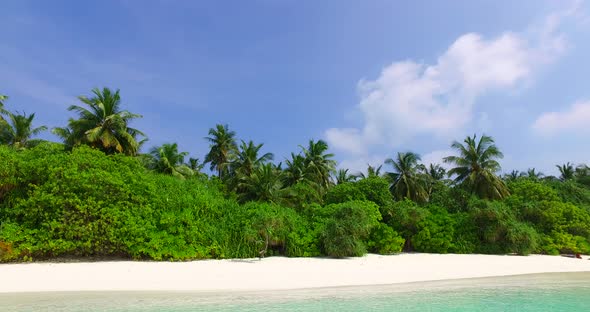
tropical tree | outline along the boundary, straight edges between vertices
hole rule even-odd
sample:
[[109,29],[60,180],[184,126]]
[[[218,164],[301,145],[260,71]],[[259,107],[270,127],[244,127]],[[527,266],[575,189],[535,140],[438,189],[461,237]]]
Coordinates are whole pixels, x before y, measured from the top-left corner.
[[106,87],[101,90],[97,88],[92,89],[93,96],[89,98],[85,96],[79,96],[78,99],[82,102],[83,106],[73,105],[68,108],[69,111],[75,111],[78,115],[78,119],[71,118],[67,128],[54,128],[53,133],[61,137],[66,145],[71,147],[75,145],[83,144],[87,144],[103,151],[108,154],[119,153],[123,153],[127,155],[136,155],[139,149],[138,136],[145,136],[142,132],[127,125],[134,119],[143,117],[140,115],[131,113],[126,110],[122,110],[120,94],[119,90],[113,91]]
[[336,172],[335,177],[336,184],[340,184],[348,182],[352,182],[352,181],[356,180],[357,176],[350,174],[349,173],[349,169],[340,169]]
[[473,137],[468,137],[464,140],[464,144],[456,141],[450,146],[460,154],[457,156],[449,156],[444,158],[444,162],[455,165],[455,167],[448,171],[448,177],[455,177],[454,183],[465,185],[471,192],[476,194],[482,198],[493,199],[501,199],[507,197],[509,193],[507,186],[495,173],[502,169],[497,159],[503,158],[503,155],[495,144],[494,140],[489,136],[483,135],[478,139],[475,134]]
[[201,163],[199,158],[189,158],[189,161],[187,165],[192,169],[190,170],[196,171],[194,172],[199,172],[203,169],[204,165],[205,164]]
[[291,186],[303,181],[306,177],[306,168],[305,159],[302,155],[298,154],[291,153],[291,159],[286,159],[286,167],[284,170],[284,177],[286,185]]
[[30,145],[32,137],[37,135],[43,131],[47,130],[46,126],[33,127],[33,122],[35,115],[34,113],[29,115],[25,114],[14,114],[9,112],[5,114],[8,116],[8,121],[4,124],[0,130],[0,143],[7,144],[19,149],[28,147]]
[[4,101],[8,99],[8,97],[0,94],[0,119],[3,119],[2,114],[6,114],[7,112],[4,108]]
[[[4,134],[5,128],[9,126],[5,120],[3,115],[8,114],[8,110],[7,112],[4,108],[4,102],[8,97],[4,95],[0,95],[0,140],[3,140],[2,139],[1,135],[2,137]],[[1,144],[2,141],[0,141]]]
[[228,125],[217,124],[215,128],[209,129],[209,136],[205,138],[210,144],[210,151],[205,157],[205,163],[210,163],[210,169],[218,171],[218,177],[223,180],[224,175],[228,173],[230,164],[234,157],[237,149],[237,145],[235,139],[236,133],[229,130]]
[[420,172],[420,167],[419,163],[420,159],[419,155],[411,152],[403,153],[398,152],[396,159],[389,158],[385,160],[385,164],[393,166],[394,172],[386,172],[385,175],[390,184],[390,190],[396,199],[401,200],[405,198],[418,202],[424,202],[428,200],[427,181],[426,176]]
[[240,179],[239,182],[238,187],[241,191],[238,195],[242,202],[249,201],[265,201],[273,203],[279,203],[284,195],[283,172],[277,168],[273,163],[264,163],[254,168],[251,174]]
[[441,166],[442,165],[436,164],[432,164],[432,163],[427,167],[421,164],[421,169],[423,173],[427,175],[431,180],[436,181],[441,181],[445,178],[446,174],[446,169]]
[[520,173],[520,176],[535,180],[538,180],[544,177],[544,174],[541,172],[536,171],[536,169],[534,168],[530,168],[525,172]]
[[274,159],[274,155],[271,153],[266,153],[262,155],[258,155],[260,151],[264,144],[256,144],[252,141],[246,142],[242,140],[238,151],[235,156],[235,159],[231,162],[231,167],[236,176],[248,176],[259,166],[265,163]]
[[567,164],[557,165],[556,166],[560,172],[560,176],[559,179],[563,181],[565,181],[573,179],[575,175],[575,170],[573,165],[569,162],[565,163]]
[[581,184],[586,185],[584,186],[590,187],[590,167],[585,164],[581,164],[577,166],[575,171],[576,181]]
[[512,170],[510,173],[504,174],[503,179],[507,181],[514,181],[523,176],[525,173],[518,170]]
[[300,146],[303,153],[305,169],[305,178],[319,185],[324,189],[327,189],[331,183],[330,176],[335,171],[336,163],[333,159],[334,155],[330,153],[327,153],[328,148],[328,144],[322,140],[314,141],[315,140],[310,140],[307,147]]
[[366,176],[363,172],[358,173],[357,177],[361,179],[364,179],[373,177],[377,177],[381,176],[381,173],[382,165],[377,166],[379,167],[374,167],[368,164],[367,172]]
[[179,152],[178,149],[177,143],[173,143],[171,144],[164,144],[158,147],[153,147],[150,151],[150,153],[152,160],[150,167],[154,171],[183,178],[193,174],[193,170],[184,164],[184,157],[189,154],[186,152]]

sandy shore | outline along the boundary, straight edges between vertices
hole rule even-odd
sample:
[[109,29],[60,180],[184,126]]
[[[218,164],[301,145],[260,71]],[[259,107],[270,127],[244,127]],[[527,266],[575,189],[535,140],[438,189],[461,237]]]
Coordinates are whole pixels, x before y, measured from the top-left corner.
[[585,255],[584,260],[555,256],[542,256],[538,255],[525,257],[514,256],[474,255],[403,254],[391,256],[368,255],[360,258],[341,259],[291,258],[274,257],[262,259],[232,260],[213,260],[186,262],[132,262],[56,263],[0,264],[0,293],[62,291],[242,291],[276,290],[326,287],[372,285],[468,278],[486,277],[541,273],[590,271],[590,262]]

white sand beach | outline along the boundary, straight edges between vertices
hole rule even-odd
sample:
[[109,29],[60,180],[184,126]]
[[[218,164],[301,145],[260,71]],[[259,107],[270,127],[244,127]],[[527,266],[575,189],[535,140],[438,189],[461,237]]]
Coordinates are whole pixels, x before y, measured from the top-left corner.
[[295,289],[325,287],[375,285],[468,278],[487,277],[541,273],[590,271],[590,262],[585,255],[582,260],[568,257],[535,255],[526,257],[518,256],[431,254],[401,254],[391,256],[369,255],[358,258],[340,259],[271,257],[263,259],[225,260],[210,260],[186,262],[139,262],[125,261],[115,262],[0,264],[0,293],[66,291],[250,291]]

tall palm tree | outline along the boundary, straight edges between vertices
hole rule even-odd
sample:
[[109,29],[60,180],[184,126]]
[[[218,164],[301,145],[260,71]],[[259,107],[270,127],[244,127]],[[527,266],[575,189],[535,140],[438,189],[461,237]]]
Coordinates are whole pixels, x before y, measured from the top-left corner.
[[521,172],[518,170],[512,170],[511,172],[503,175],[503,179],[507,181],[514,181],[518,179],[518,178],[523,176],[527,173]]
[[340,169],[336,172],[335,177],[336,184],[340,184],[349,182],[353,182],[358,177],[355,175],[349,174],[349,169]]
[[541,172],[536,171],[536,169],[534,168],[530,168],[525,172],[520,173],[520,176],[535,180],[538,180],[544,177],[544,174]]
[[283,172],[277,168],[273,163],[265,163],[256,167],[250,175],[240,180],[238,188],[242,190],[239,195],[239,198],[243,201],[252,201],[254,200],[278,203],[284,195]]
[[379,167],[374,167],[368,164],[367,172],[366,176],[365,174],[361,172],[357,174],[357,177],[361,179],[364,179],[373,177],[377,177],[381,176],[381,173],[382,165],[378,166]]
[[204,165],[205,164],[201,163],[199,158],[189,158],[189,161],[187,165],[194,171],[196,172],[200,172],[203,169]]
[[3,115],[8,114],[8,111],[4,109],[4,102],[8,97],[4,95],[0,95],[0,144],[2,141],[2,137],[6,134],[3,132],[7,131],[8,124],[7,123]]
[[0,94],[0,115],[0,119],[4,118],[1,116],[2,114],[6,114],[7,112],[4,108],[4,101],[8,99],[8,97]]
[[246,142],[242,140],[238,151],[235,156],[235,158],[231,164],[232,169],[237,175],[248,176],[254,171],[254,169],[263,164],[274,159],[274,155],[271,153],[266,153],[259,156],[259,153],[264,144],[256,144],[252,141]]
[[210,152],[206,155],[204,163],[210,163],[210,169],[218,171],[218,178],[223,179],[225,174],[228,172],[230,163],[233,159],[237,149],[237,145],[235,139],[236,133],[229,130],[228,125],[217,124],[215,128],[209,129],[209,136],[204,138],[210,142]]
[[426,174],[431,180],[436,181],[441,181],[445,178],[446,174],[446,169],[441,166],[442,165],[436,164],[432,164],[432,163],[427,167],[421,164],[421,169],[425,175]]
[[172,144],[164,144],[158,147],[154,147],[149,151],[152,158],[152,162],[150,168],[154,171],[183,178],[192,175],[193,171],[189,167],[184,164],[184,157],[189,154],[186,152],[179,152],[178,149],[177,142]]
[[20,114],[7,113],[8,119],[0,133],[0,143],[8,144],[17,148],[25,148],[29,146],[30,140],[33,136],[37,135],[43,131],[47,130],[46,126],[33,127],[33,122],[35,115],[34,113],[29,115],[25,114],[26,113]]
[[322,188],[327,189],[331,183],[330,176],[335,171],[336,163],[333,159],[334,155],[330,153],[326,153],[328,149],[328,145],[325,141],[321,140],[316,141],[310,140],[307,147],[300,146],[302,150],[304,159],[305,169],[305,174],[307,179],[321,186]]
[[298,183],[303,181],[306,177],[305,171],[306,171],[305,159],[302,155],[298,154],[291,153],[291,160],[287,159],[285,163],[286,163],[286,167],[284,170],[284,177],[286,185],[291,186]]
[[575,170],[573,164],[569,162],[565,163],[567,164],[557,165],[555,166],[559,169],[560,175],[559,179],[563,181],[565,181],[573,179],[575,175]]
[[590,167],[585,164],[581,164],[576,167],[575,173],[576,181],[581,184],[586,185],[584,186],[590,187]]
[[420,173],[420,167],[419,163],[420,159],[419,155],[411,152],[403,153],[398,152],[396,159],[389,158],[385,160],[385,164],[393,166],[394,172],[386,172],[385,176],[390,183],[390,189],[395,198],[399,200],[406,198],[418,202],[424,202],[428,200],[427,182],[428,182],[424,174]]
[[490,136],[482,135],[479,141],[475,135],[465,139],[463,144],[456,141],[450,146],[459,152],[459,156],[449,156],[444,158],[444,162],[455,165],[455,167],[448,171],[448,177],[455,177],[454,182],[462,184],[469,188],[472,192],[483,198],[492,199],[501,199],[507,197],[509,193],[507,186],[495,173],[501,169],[499,162],[496,160],[504,157],[495,144],[494,140]]
[[59,136],[63,139],[65,144],[71,146],[81,144],[87,144],[103,151],[108,154],[119,153],[123,153],[129,155],[136,155],[139,149],[138,136],[146,136],[140,131],[128,126],[131,120],[143,117],[121,109],[121,100],[119,90],[113,92],[106,87],[101,90],[97,88],[92,89],[93,97],[79,96],[78,99],[82,102],[83,106],[73,105],[67,109],[76,112],[80,118],[69,120],[68,128],[54,128],[53,133]]

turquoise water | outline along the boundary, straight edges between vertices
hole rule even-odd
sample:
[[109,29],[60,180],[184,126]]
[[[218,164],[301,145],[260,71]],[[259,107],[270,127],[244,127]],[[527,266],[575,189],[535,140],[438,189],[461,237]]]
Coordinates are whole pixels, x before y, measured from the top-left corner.
[[0,294],[0,311],[7,311],[261,311],[470,311],[590,311],[590,273],[528,275],[496,278],[473,279],[381,286],[330,288],[288,291],[258,292],[212,293],[118,292],[120,293],[96,292],[25,294]]

